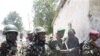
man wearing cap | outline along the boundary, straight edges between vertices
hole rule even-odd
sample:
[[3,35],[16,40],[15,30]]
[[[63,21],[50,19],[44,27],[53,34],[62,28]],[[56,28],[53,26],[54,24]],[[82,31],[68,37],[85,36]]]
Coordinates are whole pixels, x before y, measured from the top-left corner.
[[98,56],[100,55],[100,49],[99,51],[100,47],[99,49],[100,43],[100,37],[99,39],[98,34],[99,32],[95,30],[91,30],[89,34],[90,38],[90,49],[91,47],[93,51],[93,55]]
[[[95,37],[98,39],[95,41],[91,41],[91,44],[95,46],[100,48],[100,37],[99,36]],[[96,35],[97,35],[99,34],[100,33],[95,30],[93,30],[89,33]]]
[[61,28],[60,28],[57,33],[56,36],[57,41],[55,42],[57,42],[56,45],[56,50],[57,56],[63,56],[63,53],[59,52],[63,49],[63,43],[64,41],[62,39],[64,35],[65,29]]

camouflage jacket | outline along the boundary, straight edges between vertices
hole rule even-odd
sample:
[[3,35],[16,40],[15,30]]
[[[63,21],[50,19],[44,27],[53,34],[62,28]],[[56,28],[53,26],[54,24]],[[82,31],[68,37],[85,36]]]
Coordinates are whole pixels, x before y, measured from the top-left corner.
[[42,45],[38,43],[33,43],[29,45],[26,50],[26,56],[46,56],[45,47],[45,45]]
[[83,51],[82,52],[83,56],[100,56],[100,48],[96,47],[95,47],[89,43],[85,43],[87,44],[84,44],[82,48],[83,48]]
[[17,44],[15,44],[17,43],[13,44],[9,42],[5,41],[1,44],[0,51],[0,56],[7,56],[16,55],[17,51]]

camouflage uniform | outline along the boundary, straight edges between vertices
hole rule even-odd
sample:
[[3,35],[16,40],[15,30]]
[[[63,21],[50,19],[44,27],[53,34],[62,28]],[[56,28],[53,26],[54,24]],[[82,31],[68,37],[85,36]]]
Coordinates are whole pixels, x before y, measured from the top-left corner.
[[56,46],[57,48],[57,41],[53,41],[55,40],[49,42],[49,47],[51,51],[50,56],[57,56],[57,52],[58,53]]
[[97,40],[98,38],[98,31],[94,30],[91,30],[89,33],[90,39],[88,40],[90,41],[86,43],[83,47],[83,55],[86,56],[100,56],[100,48],[98,48],[98,47],[93,44],[95,43],[91,43]]
[[[16,40],[18,33],[17,28],[13,25],[7,25],[4,29],[3,34],[6,35],[6,41],[5,41],[1,44],[0,51],[0,56],[9,56],[16,55],[17,51],[17,47]],[[12,37],[12,35],[15,35],[15,37]],[[9,36],[10,36],[10,37],[9,38]]]
[[63,54],[59,51],[63,49],[63,45],[62,42],[63,42],[61,38],[62,38],[65,30],[63,29],[59,29],[57,33],[56,38],[58,40],[54,40],[50,42],[49,41],[49,46],[52,52],[52,56],[62,56]]
[[[41,27],[37,27],[35,30],[35,33],[33,42],[28,46],[27,51],[27,55],[25,56],[46,56],[45,47],[45,36],[43,37],[39,36],[39,34],[45,34],[45,30]],[[41,39],[42,39],[42,40],[41,41]]]
[[95,47],[89,43],[84,43],[83,48],[82,46],[83,50],[82,52],[83,56],[100,56],[100,49],[97,47]]
[[1,54],[0,52],[1,55],[0,56],[4,56],[11,55],[16,55],[17,49],[17,44],[15,43],[11,43],[6,41],[2,43],[1,46],[0,50]]

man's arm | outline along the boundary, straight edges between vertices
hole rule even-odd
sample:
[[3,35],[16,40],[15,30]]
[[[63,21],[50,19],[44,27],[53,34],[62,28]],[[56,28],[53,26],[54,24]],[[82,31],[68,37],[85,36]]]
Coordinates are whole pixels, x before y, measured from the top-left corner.
[[100,49],[100,38],[95,41],[92,41],[89,43],[96,47],[99,47]]
[[96,46],[100,48],[100,38],[99,38],[94,42],[95,46]]
[[74,48],[62,50],[59,51],[62,53],[63,53],[75,51],[79,49],[79,47],[76,47]]

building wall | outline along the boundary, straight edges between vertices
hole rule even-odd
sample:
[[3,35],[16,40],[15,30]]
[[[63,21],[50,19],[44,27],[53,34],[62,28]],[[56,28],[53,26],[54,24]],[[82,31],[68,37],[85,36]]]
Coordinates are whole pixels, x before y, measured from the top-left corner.
[[88,17],[89,7],[89,0],[70,0],[69,4],[68,4],[67,0],[65,4],[58,14],[58,17],[57,15],[56,19],[53,24],[53,28],[54,32],[53,30],[54,38],[57,31],[59,28],[63,28],[66,29],[64,37],[67,37],[67,33],[69,28],[68,25],[70,22],[72,24],[72,28],[74,28],[76,32],[76,36],[78,37],[80,42],[81,42],[87,38],[88,37],[89,27],[90,29]]
[[100,0],[92,0],[88,1],[90,2],[90,7],[89,11],[90,15],[91,15],[89,19],[90,21],[91,26],[90,24],[91,28],[92,28],[96,29],[100,31]]

